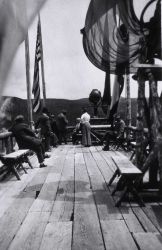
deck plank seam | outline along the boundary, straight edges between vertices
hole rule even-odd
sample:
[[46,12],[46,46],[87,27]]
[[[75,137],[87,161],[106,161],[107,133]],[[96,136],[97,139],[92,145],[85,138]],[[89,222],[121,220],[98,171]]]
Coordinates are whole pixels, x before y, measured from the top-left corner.
[[[94,202],[97,214],[99,224],[100,228],[101,235],[102,237],[103,243],[105,250],[106,250],[106,246],[103,232],[100,218],[98,209],[95,197],[92,183],[90,177],[86,162],[87,161],[85,161],[86,171],[87,169],[87,174],[89,179],[91,190],[93,197]],[[90,152],[91,154],[92,156],[92,152]],[[84,157],[84,152],[83,155]],[[84,159],[85,160],[85,156]]]

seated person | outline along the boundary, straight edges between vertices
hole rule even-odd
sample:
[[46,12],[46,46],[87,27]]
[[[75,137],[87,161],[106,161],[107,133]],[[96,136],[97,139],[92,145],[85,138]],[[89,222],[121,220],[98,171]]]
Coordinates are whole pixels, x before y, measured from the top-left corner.
[[123,138],[124,135],[125,123],[120,117],[118,114],[115,119],[115,121],[113,125],[112,130],[111,130],[107,132],[106,133],[103,138],[103,141],[106,140],[106,144],[103,149],[103,150],[107,151],[109,150],[109,146],[110,140],[114,140],[114,141],[116,140],[117,142],[118,139]]
[[29,149],[35,152],[37,156],[38,160],[40,164],[40,168],[45,167],[47,166],[44,163],[45,154],[41,140],[37,138],[35,134],[29,126],[24,121],[24,117],[21,115],[19,115],[15,118],[13,126],[10,129],[14,136],[20,149]]
[[78,144],[78,133],[80,132],[81,128],[80,120],[82,119],[78,118],[76,120],[76,125],[73,131],[72,137],[72,141],[74,145],[77,144]]

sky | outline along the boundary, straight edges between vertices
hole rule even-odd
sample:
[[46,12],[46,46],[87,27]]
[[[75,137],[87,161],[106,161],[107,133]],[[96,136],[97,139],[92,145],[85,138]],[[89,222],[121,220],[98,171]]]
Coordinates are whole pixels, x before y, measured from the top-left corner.
[[[94,66],[87,58],[83,50],[82,41],[82,36],[79,31],[84,27],[85,18],[90,0],[48,0],[41,12],[42,35],[43,43],[45,77],[47,98],[51,98],[78,99],[88,97],[92,89],[99,89],[103,94],[105,73]],[[19,48],[15,57],[10,71],[7,80],[6,86],[2,95],[10,96],[14,96],[26,99],[27,95],[26,90],[25,53],[25,47],[23,42]],[[36,36],[37,20],[36,18],[29,30],[30,62],[31,84],[33,80]],[[131,80],[131,97],[137,97],[137,83]],[[137,10],[141,10],[143,5],[149,0],[138,1],[135,1],[135,7]],[[125,91],[123,91],[122,96],[125,96]],[[113,75],[111,78],[113,83]]]

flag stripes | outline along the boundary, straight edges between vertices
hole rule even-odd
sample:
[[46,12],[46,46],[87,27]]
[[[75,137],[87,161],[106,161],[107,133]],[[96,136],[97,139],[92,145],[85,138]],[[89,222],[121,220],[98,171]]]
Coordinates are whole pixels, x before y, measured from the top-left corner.
[[37,35],[36,45],[35,58],[34,74],[33,83],[33,87],[32,92],[34,96],[33,105],[33,111],[38,113],[41,107],[40,89],[39,76],[39,62],[41,59],[41,45],[40,38],[41,34],[40,29],[40,19],[38,20]]

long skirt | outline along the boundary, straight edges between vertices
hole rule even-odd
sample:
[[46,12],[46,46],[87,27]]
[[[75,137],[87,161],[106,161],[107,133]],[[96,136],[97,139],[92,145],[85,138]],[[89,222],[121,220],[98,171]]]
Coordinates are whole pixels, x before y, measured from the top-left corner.
[[90,123],[88,122],[84,122],[86,123],[82,124],[82,145],[87,146],[91,146],[91,135],[90,131],[91,131]]

